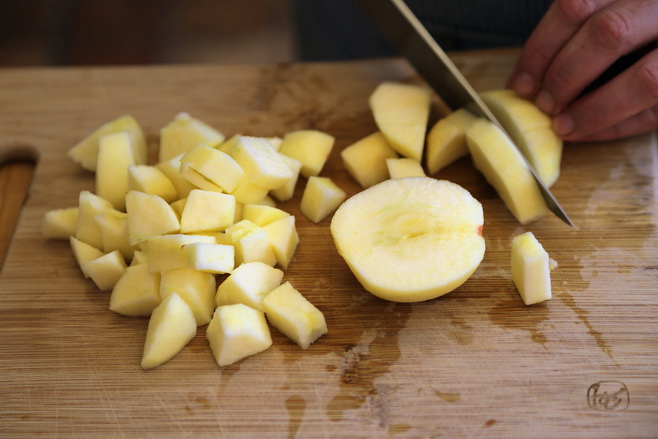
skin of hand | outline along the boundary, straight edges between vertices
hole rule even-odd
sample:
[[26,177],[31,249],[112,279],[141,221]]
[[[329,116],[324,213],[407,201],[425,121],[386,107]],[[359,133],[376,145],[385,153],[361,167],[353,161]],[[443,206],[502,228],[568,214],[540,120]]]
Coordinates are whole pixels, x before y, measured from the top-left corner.
[[[507,84],[520,95],[534,99],[537,106],[553,117],[553,123],[556,133],[568,141],[603,141],[621,138],[658,129],[658,0],[556,0],[551,6],[528,39]],[[623,57],[630,58],[630,54],[639,54],[632,64],[601,86],[591,91],[583,92],[612,65]]]

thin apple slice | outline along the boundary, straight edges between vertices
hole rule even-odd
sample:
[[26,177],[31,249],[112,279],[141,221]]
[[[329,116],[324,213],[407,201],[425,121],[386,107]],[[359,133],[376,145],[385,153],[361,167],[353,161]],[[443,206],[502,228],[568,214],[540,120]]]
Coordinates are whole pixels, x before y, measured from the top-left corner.
[[478,267],[484,255],[485,243],[482,233],[484,219],[482,205],[464,188],[448,181],[441,181],[426,177],[411,177],[400,179],[386,180],[355,195],[342,204],[333,216],[330,229],[338,252],[366,290],[383,299],[399,302],[416,302],[436,298],[453,290],[463,284]]
[[498,194],[515,217],[522,225],[537,219],[546,214],[548,209],[537,185],[530,171],[521,154],[501,129],[488,120],[480,119],[471,125],[466,134],[467,142],[471,156],[476,167],[485,177],[488,182],[494,187]]
[[440,170],[464,156],[468,155],[468,149],[465,137],[465,133],[470,124],[477,119],[472,113],[465,109],[460,109],[435,122],[427,135],[426,156],[426,164],[430,175],[437,173]]
[[552,123],[550,117],[544,113],[532,102],[519,96],[513,90],[489,90],[481,94],[482,98],[489,107],[531,164],[544,184],[549,187],[559,178],[563,143],[552,128]]
[[431,93],[429,89],[415,85],[389,82],[382,82],[371,95],[369,102],[376,124],[394,149],[403,156],[413,159],[420,162],[422,156],[429,115]]

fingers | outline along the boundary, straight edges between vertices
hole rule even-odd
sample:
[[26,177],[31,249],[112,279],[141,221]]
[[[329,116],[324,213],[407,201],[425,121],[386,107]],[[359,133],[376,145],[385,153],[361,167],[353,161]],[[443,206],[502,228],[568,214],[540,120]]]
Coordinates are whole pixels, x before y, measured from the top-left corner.
[[554,118],[554,129],[565,140],[573,141],[592,140],[605,140],[647,131],[658,128],[658,49],[654,49],[635,64],[615,78],[598,89],[577,100]]
[[564,46],[555,57],[546,71],[541,88],[536,97],[536,103],[541,109],[549,114],[556,114],[566,107],[571,101],[578,97],[581,92],[620,57],[646,44],[655,38],[658,33],[657,27],[658,19],[658,1],[636,0],[621,0],[613,3],[591,16]]
[[613,0],[555,0],[526,43],[519,59],[506,86],[513,88],[520,95],[529,97],[535,95],[539,90],[546,71],[563,47],[578,31],[584,23],[600,9],[613,2]]
[[573,140],[575,142],[593,142],[613,140],[648,132],[658,128],[658,105],[657,105],[613,126],[589,135],[584,136]]

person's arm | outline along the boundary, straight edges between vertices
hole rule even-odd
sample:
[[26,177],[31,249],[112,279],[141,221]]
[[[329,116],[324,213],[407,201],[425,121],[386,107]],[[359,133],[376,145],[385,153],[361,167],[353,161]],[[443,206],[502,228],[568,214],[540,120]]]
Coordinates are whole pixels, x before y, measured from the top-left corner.
[[[650,131],[658,127],[658,0],[556,0],[551,6],[529,38],[507,85],[522,95],[534,98],[538,106],[554,117],[554,128],[564,140],[576,141],[609,140]],[[621,57],[640,49],[643,56],[611,80],[590,92],[583,94],[584,90]]]

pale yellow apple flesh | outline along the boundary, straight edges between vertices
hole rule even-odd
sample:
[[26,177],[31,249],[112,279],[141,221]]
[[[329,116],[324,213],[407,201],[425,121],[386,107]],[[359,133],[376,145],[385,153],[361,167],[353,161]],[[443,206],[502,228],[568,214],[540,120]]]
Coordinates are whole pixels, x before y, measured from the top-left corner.
[[338,252],[365,289],[378,297],[395,302],[416,302],[435,298],[454,290],[465,282],[478,267],[484,256],[485,246],[482,230],[484,220],[482,206],[467,190],[456,184],[427,177],[410,177],[400,179],[388,180],[373,186],[355,195],[342,204],[333,216],[330,229]]
[[429,89],[415,85],[389,82],[384,82],[378,86],[370,97],[369,103],[373,116],[378,127],[393,148],[403,156],[421,162],[429,115],[431,94]]
[[549,187],[555,183],[559,176],[563,145],[562,141],[553,130],[551,119],[532,102],[519,96],[513,90],[490,90],[481,94],[482,98],[529,161],[545,185]]
[[532,232],[526,232],[514,237],[512,241],[511,258],[511,266],[512,278],[525,305],[530,305],[550,300],[552,296],[551,289],[551,282],[550,273],[552,264],[548,254]]
[[537,219],[547,213],[548,209],[530,170],[519,151],[499,127],[484,119],[479,119],[470,126],[466,133],[468,147],[473,161],[476,167],[485,177],[488,182],[494,187],[498,194],[515,217],[522,225]]

